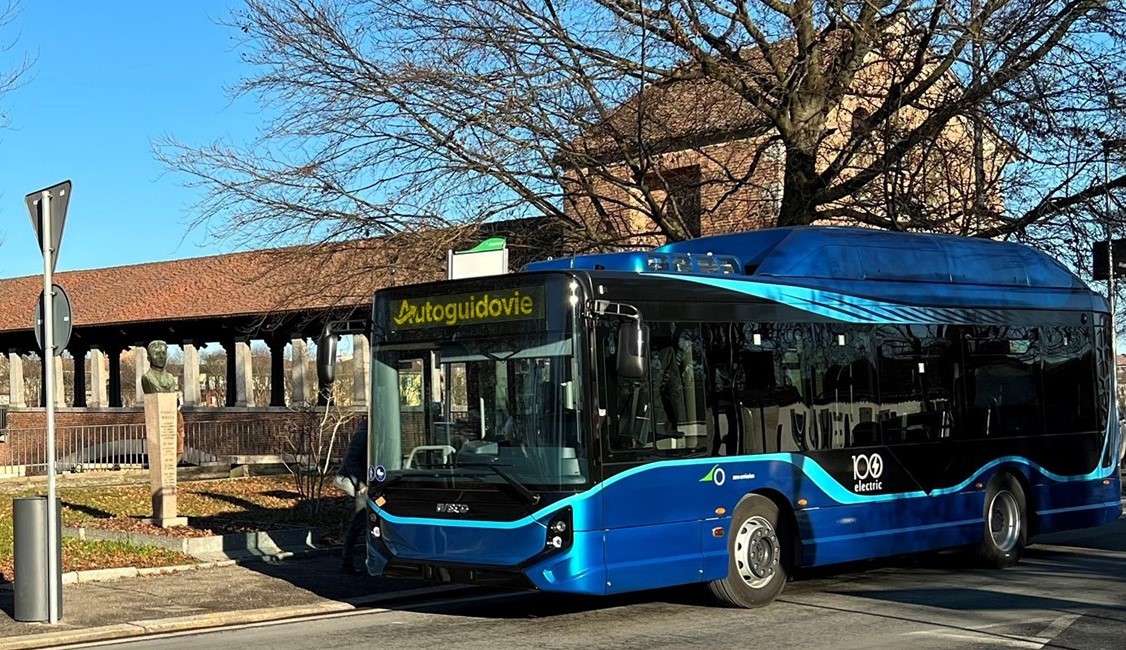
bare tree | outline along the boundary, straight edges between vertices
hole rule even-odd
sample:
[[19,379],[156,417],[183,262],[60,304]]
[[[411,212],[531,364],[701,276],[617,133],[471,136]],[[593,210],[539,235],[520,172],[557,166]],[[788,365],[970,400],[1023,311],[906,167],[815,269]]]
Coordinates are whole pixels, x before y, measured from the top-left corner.
[[[701,234],[699,207],[671,189],[679,182],[738,212],[752,204],[735,201],[740,187],[758,184],[755,206],[773,205],[761,225],[853,222],[883,228],[948,231],[991,237],[1018,235],[1081,249],[1107,217],[1094,201],[1126,184],[1126,174],[1107,174],[1107,158],[1119,158],[1122,129],[1123,7],[1120,0],[646,0],[418,0],[252,0],[228,22],[243,37],[241,55],[256,71],[232,90],[260,101],[269,118],[258,140],[241,146],[221,141],[198,148],[170,139],[157,144],[158,156],[206,190],[197,224],[237,240],[326,241],[376,236],[398,238],[405,232],[528,215],[545,215],[566,223],[579,249],[631,245],[636,223],[622,220],[623,209],[644,215],[654,234],[672,241]],[[417,237],[406,241],[389,265],[432,254],[436,243]],[[685,150],[708,175],[671,177],[687,170],[676,162]],[[735,140],[756,144],[734,157],[721,144]]]
[[37,354],[34,353],[23,356],[24,401],[27,406],[38,406],[42,405],[42,364],[41,357]]
[[[25,79],[32,62],[30,58],[24,56],[15,61],[9,60],[14,51],[17,39],[13,34],[13,24],[19,14],[19,3],[15,0],[0,1],[0,97],[18,87]],[[0,128],[8,126],[10,120],[0,105]]]
[[205,405],[222,407],[226,404],[227,376],[227,356],[225,351],[221,348],[217,350],[205,350],[201,352],[201,361],[200,368],[202,387],[201,399]]
[[251,345],[250,350],[251,373],[252,377],[251,385],[253,404],[259,407],[270,405],[272,381],[272,357],[268,348],[255,345]]
[[293,478],[300,498],[311,510],[311,514],[316,514],[325,488],[336,468],[335,464],[342,456],[349,439],[341,432],[350,432],[356,413],[342,409],[331,402],[327,407],[302,406],[294,408],[296,417],[288,420],[283,435],[283,462]]

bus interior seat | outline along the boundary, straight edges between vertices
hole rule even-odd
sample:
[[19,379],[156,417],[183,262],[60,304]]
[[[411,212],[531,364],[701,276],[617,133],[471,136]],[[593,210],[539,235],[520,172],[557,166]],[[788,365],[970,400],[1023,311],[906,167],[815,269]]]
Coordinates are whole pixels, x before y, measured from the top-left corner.
[[778,451],[785,452],[801,451],[801,446],[805,445],[806,429],[810,422],[805,413],[790,409],[789,413],[790,429],[786,430],[782,423],[779,424],[777,439]]
[[864,421],[856,424],[851,431],[851,446],[872,446],[881,444],[879,423],[872,421]]
[[759,416],[758,409],[752,409],[745,407],[741,407],[740,411],[743,425],[743,449],[742,453],[749,454],[760,454],[768,451],[765,443],[766,433],[762,421]]
[[716,399],[708,409],[709,416],[712,421],[712,432],[711,451],[712,455],[734,455],[733,447],[737,425],[733,417],[734,407],[729,401]]
[[911,424],[904,428],[902,438],[904,443],[916,443],[929,441],[931,437],[929,428],[921,424]]

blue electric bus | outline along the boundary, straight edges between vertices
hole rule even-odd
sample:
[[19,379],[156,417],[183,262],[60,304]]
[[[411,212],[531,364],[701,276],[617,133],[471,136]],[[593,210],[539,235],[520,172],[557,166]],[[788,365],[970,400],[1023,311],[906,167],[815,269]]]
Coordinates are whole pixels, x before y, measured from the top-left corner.
[[1122,445],[1115,408],[1110,316],[1105,300],[1049,256],[1016,243],[848,228],[801,227],[712,236],[641,251],[581,256],[531,263],[519,273],[389,288],[375,293],[371,317],[372,365],[367,566],[370,574],[590,594],[608,594],[692,583],[706,584],[723,603],[747,608],[769,603],[800,568],[937,549],[968,548],[983,565],[1001,568],[1016,562],[1033,534],[1109,523],[1121,515],[1119,467]]

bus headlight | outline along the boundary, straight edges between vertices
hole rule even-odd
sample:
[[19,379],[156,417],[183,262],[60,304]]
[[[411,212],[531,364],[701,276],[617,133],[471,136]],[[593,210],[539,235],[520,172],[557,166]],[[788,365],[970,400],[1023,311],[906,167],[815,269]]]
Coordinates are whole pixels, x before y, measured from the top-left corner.
[[570,547],[573,539],[572,530],[572,508],[566,507],[553,515],[546,528],[546,535],[545,550],[558,550]]
[[369,515],[369,529],[371,537],[375,539],[381,538],[381,531],[379,518],[377,514],[372,511]]

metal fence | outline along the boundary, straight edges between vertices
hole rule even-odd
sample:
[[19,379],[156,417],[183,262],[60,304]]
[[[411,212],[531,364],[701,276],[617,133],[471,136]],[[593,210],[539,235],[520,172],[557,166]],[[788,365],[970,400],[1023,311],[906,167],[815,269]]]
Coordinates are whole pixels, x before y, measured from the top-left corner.
[[[217,420],[185,423],[184,449],[181,464],[204,465],[274,463],[282,462],[292,447],[286,442],[294,424],[284,421],[277,422]],[[74,426],[56,426],[56,472],[73,472],[97,470],[141,469],[147,467],[145,424],[125,424]],[[48,463],[45,428],[0,429],[0,477],[45,475]],[[332,456],[338,459],[348,441],[344,440],[336,443]],[[351,429],[345,429],[344,435],[351,435]]]

